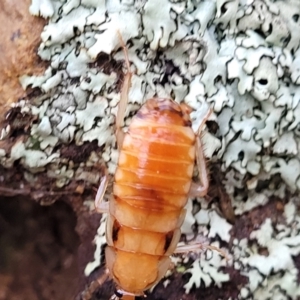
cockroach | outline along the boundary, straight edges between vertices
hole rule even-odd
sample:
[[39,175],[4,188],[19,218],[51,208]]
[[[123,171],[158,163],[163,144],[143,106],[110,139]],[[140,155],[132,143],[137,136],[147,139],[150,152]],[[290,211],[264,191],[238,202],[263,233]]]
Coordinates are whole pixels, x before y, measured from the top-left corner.
[[[215,247],[204,246],[200,243],[177,247],[181,234],[180,228],[184,220],[186,211],[184,207],[189,197],[194,196],[202,197],[206,195],[208,188],[208,178],[203,150],[200,138],[201,131],[209,115],[210,111],[205,116],[196,134],[192,131],[190,115],[191,110],[186,104],[179,104],[170,99],[154,98],[147,100],[141,108],[133,118],[126,134],[121,130],[124,117],[132,75],[126,46],[119,34],[122,47],[124,51],[126,64],[128,70],[125,76],[116,120],[116,133],[119,152],[119,159],[114,179],[113,192],[109,202],[104,202],[103,198],[107,184],[107,175],[103,177],[95,201],[96,208],[99,212],[108,213],[106,228],[107,247],[105,251],[107,271],[118,286],[113,299],[133,299],[137,296],[144,296],[144,292],[160,281],[170,267],[171,262],[170,257],[173,253],[182,253],[206,248],[215,249]],[[199,172],[199,183],[194,183],[192,179],[195,161]]]

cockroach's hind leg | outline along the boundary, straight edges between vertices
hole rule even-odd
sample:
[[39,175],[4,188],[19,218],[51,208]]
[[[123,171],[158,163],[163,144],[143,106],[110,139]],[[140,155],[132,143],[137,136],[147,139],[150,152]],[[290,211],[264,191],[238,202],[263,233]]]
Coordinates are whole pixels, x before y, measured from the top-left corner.
[[109,271],[110,270],[106,269],[105,270],[104,274],[103,274],[97,279],[91,282],[90,284],[81,295],[81,300],[91,300],[93,295],[97,289],[103,285],[105,281],[109,278]]
[[211,245],[207,245],[203,243],[197,242],[197,243],[185,245],[181,245],[176,248],[174,252],[174,254],[185,253],[189,252],[204,251],[208,249],[211,250],[219,252],[227,261],[229,260],[228,256],[225,251],[224,251],[217,247]]
[[122,47],[124,52],[126,67],[127,67],[127,71],[125,75],[123,84],[120,97],[117,114],[116,121],[116,134],[118,146],[119,150],[120,149],[122,145],[124,137],[124,134],[122,128],[127,105],[128,103],[128,98],[129,90],[131,86],[131,82],[132,74],[133,74],[130,70],[130,64],[128,54],[128,50],[125,44],[121,35],[120,31],[117,31],[118,36]]
[[[109,299],[112,300],[134,300],[136,299],[136,295],[132,293],[130,293],[120,289],[116,289],[118,290],[115,290],[115,294]],[[139,295],[139,297],[143,297],[146,298],[146,296],[144,293],[143,295]]]
[[109,203],[104,201],[104,197],[106,189],[107,189],[108,181],[108,174],[106,170],[105,173],[103,177],[101,179],[99,187],[96,195],[95,202],[95,208],[98,213],[108,213],[109,209]]
[[201,243],[195,243],[195,244],[188,245],[190,244],[185,245],[181,245],[176,248],[174,252],[174,254],[177,254],[190,252],[201,251],[205,250],[206,245],[205,245]]
[[202,129],[205,123],[211,114],[213,110],[209,109],[202,121],[197,132],[196,141],[196,159],[199,175],[199,183],[194,183],[193,181],[189,192],[189,196],[192,197],[202,197],[206,195],[207,193],[208,188],[209,184],[208,174],[206,166],[206,160],[205,162],[204,152],[202,144],[200,137]]

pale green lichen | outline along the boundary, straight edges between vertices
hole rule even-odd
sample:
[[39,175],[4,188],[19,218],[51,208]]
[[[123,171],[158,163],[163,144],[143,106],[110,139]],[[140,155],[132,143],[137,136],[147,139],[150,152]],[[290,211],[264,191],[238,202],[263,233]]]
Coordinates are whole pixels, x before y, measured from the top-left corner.
[[[227,282],[231,278],[228,276],[230,275],[218,270],[219,268],[226,265],[226,261],[221,259],[219,255],[215,252],[206,253],[207,258],[202,256],[194,261],[192,265],[189,269],[184,272],[193,274],[192,275],[187,284],[184,285],[186,293],[189,293],[194,284],[198,289],[201,285],[201,282],[203,282],[205,287],[208,287],[213,284],[218,285],[216,286],[221,287],[223,282]],[[217,243],[215,246],[218,247]]]
[[[107,165],[110,173],[114,174],[118,153],[115,147],[114,124],[120,95],[116,90],[118,77],[114,71],[108,74],[93,64],[98,54],[104,52],[117,61],[125,59],[117,33],[118,29],[127,46],[133,77],[130,89],[125,125],[129,126],[131,118],[148,97],[173,97],[178,102],[184,101],[195,110],[191,115],[195,132],[209,107],[214,109],[209,121],[214,121],[220,126],[215,134],[205,132],[203,139],[206,156],[221,164],[226,176],[224,183],[237,216],[249,213],[255,208],[266,203],[274,196],[285,200],[287,192],[298,192],[300,188],[299,126],[300,120],[300,93],[299,42],[300,28],[299,17],[300,5],[298,1],[242,0],[191,1],[133,1],[75,0],[67,1],[33,0],[30,9],[32,13],[49,17],[49,24],[45,26],[39,51],[41,58],[50,62],[50,66],[42,76],[22,76],[20,80],[24,89],[29,85],[40,88],[43,94],[34,99],[32,103],[22,103],[22,109],[28,108],[39,120],[31,128],[31,136],[29,142],[17,142],[9,154],[0,149],[0,163],[9,168],[17,159],[30,171],[47,170],[49,176],[56,178],[58,186],[62,186],[72,179],[98,183],[101,175],[84,170],[84,165],[91,166],[102,159]],[[236,240],[233,245],[233,267],[248,278],[250,283],[241,288],[240,297],[244,299],[275,299],[275,287],[282,280],[285,284],[284,292],[276,290],[283,300],[286,294],[294,300],[300,295],[296,282],[297,274],[292,257],[298,254],[298,239],[299,223],[291,201],[286,200],[285,210],[286,218],[295,222],[294,231],[289,230],[290,224],[279,224],[281,235],[263,235],[270,254],[265,258],[257,253],[262,241],[262,229],[254,230],[251,236],[258,243],[250,248],[247,239]],[[229,242],[231,225],[216,213],[214,206],[210,207],[203,199],[197,199],[203,209],[195,215],[192,201],[187,207],[187,219],[182,231],[189,237],[193,236],[191,226],[195,224],[204,236]],[[101,159],[97,154],[93,154],[77,169],[62,163],[59,152],[54,153],[54,148],[63,143],[73,142],[78,145],[95,140],[104,148]],[[219,270],[225,261],[217,257],[212,264],[203,257],[201,261],[197,259],[191,268],[184,271],[193,274],[185,287],[188,292],[194,284],[199,288],[201,277],[207,286],[230,280],[229,276]],[[7,137],[12,129],[9,125],[1,130],[1,138]],[[273,225],[267,222],[261,227],[268,232],[274,231]],[[100,263],[98,252],[88,274]],[[274,175],[280,176],[282,180],[276,187],[272,182]],[[102,223],[101,237],[97,246],[99,250],[104,242]],[[262,189],[256,190],[260,182],[269,182]],[[277,254],[282,258],[281,264],[274,259]],[[57,173],[52,165],[59,166]]]

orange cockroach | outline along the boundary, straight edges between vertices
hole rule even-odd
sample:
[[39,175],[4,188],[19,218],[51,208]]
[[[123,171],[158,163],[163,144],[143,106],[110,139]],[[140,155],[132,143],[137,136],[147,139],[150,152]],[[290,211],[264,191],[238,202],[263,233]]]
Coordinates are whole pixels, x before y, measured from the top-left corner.
[[[116,122],[117,140],[120,151],[118,165],[115,175],[113,189],[113,194],[109,202],[102,201],[107,184],[107,175],[102,180],[96,198],[95,203],[97,210],[108,213],[108,218],[106,228],[107,247],[105,253],[108,272],[117,285],[115,299],[132,299],[136,296],[144,296],[144,291],[155,285],[165,274],[171,263],[169,256],[175,253],[179,253],[202,249],[204,244],[196,244],[177,247],[181,233],[180,229],[185,217],[185,205],[189,196],[197,196],[202,197],[207,194],[208,184],[208,179],[203,151],[200,139],[200,132],[210,112],[204,118],[197,133],[193,132],[189,115],[191,108],[169,99],[153,98],[148,100],[133,118],[127,133],[123,134],[121,128],[123,121],[132,75],[126,46],[120,36],[128,70],[125,76]],[[195,160],[199,171],[200,183],[193,183],[192,178]],[[214,249],[214,247],[204,246]]]

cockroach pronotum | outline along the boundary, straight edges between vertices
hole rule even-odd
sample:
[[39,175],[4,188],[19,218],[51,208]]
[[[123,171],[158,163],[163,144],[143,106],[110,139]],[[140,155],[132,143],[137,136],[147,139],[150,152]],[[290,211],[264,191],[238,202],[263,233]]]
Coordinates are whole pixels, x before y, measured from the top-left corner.
[[[170,255],[203,249],[203,244],[199,243],[177,247],[181,233],[180,229],[185,217],[185,205],[189,196],[197,196],[202,197],[207,194],[208,184],[208,179],[202,145],[200,139],[200,133],[210,113],[206,114],[197,133],[193,132],[189,115],[191,110],[187,105],[179,104],[170,99],[152,98],[145,103],[133,118],[127,133],[121,131],[132,75],[126,46],[119,33],[120,39],[125,56],[126,64],[128,71],[125,76],[116,121],[116,133],[119,151],[119,160],[114,179],[113,194],[109,202],[102,201],[107,185],[107,176],[103,177],[96,197],[95,204],[97,210],[103,213],[108,213],[106,229],[107,246],[105,253],[108,272],[118,286],[113,299],[133,299],[137,296],[144,296],[144,291],[155,285],[165,274],[170,266]],[[192,181],[193,171],[196,160],[200,182],[196,183]],[[215,247],[205,246],[205,248],[215,249]]]

